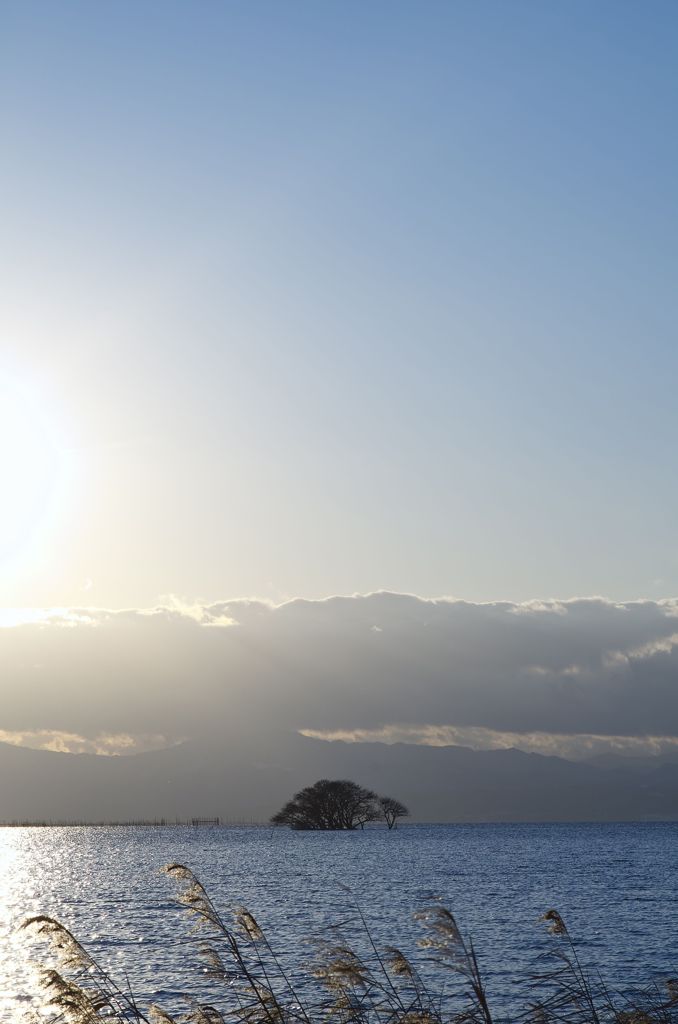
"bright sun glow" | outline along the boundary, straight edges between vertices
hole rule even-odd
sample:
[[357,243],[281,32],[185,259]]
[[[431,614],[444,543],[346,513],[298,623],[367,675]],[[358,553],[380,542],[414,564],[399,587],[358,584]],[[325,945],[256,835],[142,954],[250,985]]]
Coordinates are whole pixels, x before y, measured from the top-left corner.
[[13,383],[0,379],[0,565],[27,548],[47,521],[52,510],[62,470],[62,461],[52,425],[38,403]]

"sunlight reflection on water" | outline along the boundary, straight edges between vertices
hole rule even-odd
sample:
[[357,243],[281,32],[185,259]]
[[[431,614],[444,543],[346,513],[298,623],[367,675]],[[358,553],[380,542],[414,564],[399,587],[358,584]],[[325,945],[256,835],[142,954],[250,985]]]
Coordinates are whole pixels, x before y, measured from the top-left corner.
[[175,891],[159,867],[176,859],[189,865],[202,878],[219,908],[242,902],[253,911],[280,953],[296,964],[310,957],[309,937],[350,914],[352,896],[342,887],[347,884],[366,914],[377,940],[413,951],[417,936],[410,914],[423,905],[439,899],[454,911],[464,931],[472,934],[495,998],[510,998],[514,979],[535,963],[546,939],[534,922],[547,907],[557,906],[581,945],[581,951],[615,988],[677,974],[675,931],[678,825],[539,825],[417,826],[343,834],[303,834],[260,828],[4,828],[0,832],[0,1020],[17,1021],[35,985],[19,923],[29,915],[45,913],[62,920],[114,975],[128,977],[143,1001],[157,1001],[167,1010],[180,1008],[180,993],[194,990],[199,961],[186,941],[188,925],[174,901]]
[[18,928],[23,918],[21,907],[22,896],[27,890],[27,876],[22,850],[22,837],[17,829],[0,829],[0,947],[4,955],[0,956],[0,1020],[12,1020],[22,1003],[28,999],[28,991],[33,987],[30,968],[27,963]]

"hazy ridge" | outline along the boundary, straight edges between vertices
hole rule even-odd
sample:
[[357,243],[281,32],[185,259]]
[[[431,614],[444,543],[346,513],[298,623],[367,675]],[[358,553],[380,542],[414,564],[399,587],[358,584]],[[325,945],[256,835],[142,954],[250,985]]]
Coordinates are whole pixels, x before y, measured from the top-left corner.
[[406,802],[415,821],[557,821],[678,820],[678,763],[665,758],[609,758],[578,762],[511,749],[480,751],[458,746],[442,747],[402,744],[326,742],[288,733],[193,740],[172,748],[131,756],[112,757],[51,752],[0,744],[0,821],[9,822],[18,820],[85,821],[175,818],[217,814],[226,820],[265,821],[294,791],[320,777],[348,777]]

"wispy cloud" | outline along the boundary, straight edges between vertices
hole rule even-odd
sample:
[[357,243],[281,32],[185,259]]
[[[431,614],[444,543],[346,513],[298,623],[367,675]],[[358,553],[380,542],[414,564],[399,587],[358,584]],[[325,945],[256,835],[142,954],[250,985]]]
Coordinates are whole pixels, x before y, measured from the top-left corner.
[[504,732],[480,727],[459,727],[451,725],[404,725],[390,724],[374,729],[336,730],[321,730],[301,729],[300,733],[311,738],[352,743],[376,742],[389,744],[404,743],[431,746],[459,745],[481,750],[518,748],[524,751],[577,760],[610,753],[628,756],[651,756],[678,753],[678,736],[620,736],[583,733],[576,734]]
[[0,741],[34,749],[68,753],[84,753],[100,755],[119,755],[132,754],[164,748],[173,744],[167,737],[159,735],[103,734],[90,738],[70,732],[44,729],[14,731],[0,730]]

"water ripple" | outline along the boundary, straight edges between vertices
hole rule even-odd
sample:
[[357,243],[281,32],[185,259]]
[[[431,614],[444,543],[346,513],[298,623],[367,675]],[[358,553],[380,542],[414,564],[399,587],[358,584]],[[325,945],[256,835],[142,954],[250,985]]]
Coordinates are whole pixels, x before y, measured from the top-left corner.
[[417,934],[410,915],[424,903],[441,902],[453,910],[464,932],[472,935],[493,997],[503,1006],[515,999],[515,980],[534,970],[547,940],[536,922],[545,909],[557,907],[577,940],[580,956],[596,967],[612,988],[627,990],[678,973],[675,931],[677,824],[644,825],[502,825],[416,826],[342,834],[302,834],[253,828],[90,828],[0,829],[0,1021],[17,1021],[35,993],[35,982],[17,926],[26,916],[45,912],[63,921],[112,974],[127,976],[142,1001],[156,1000],[169,1009],[180,1007],[180,993],[207,990],[196,953],[186,942],[188,924],[172,899],[172,883],[158,872],[163,863],[177,860],[190,865],[207,886],[216,904],[225,909],[237,902],[249,906],[281,954],[296,964],[310,957],[309,939],[340,921],[348,938],[361,939],[355,931],[355,902],[363,909],[377,942],[414,950]]

